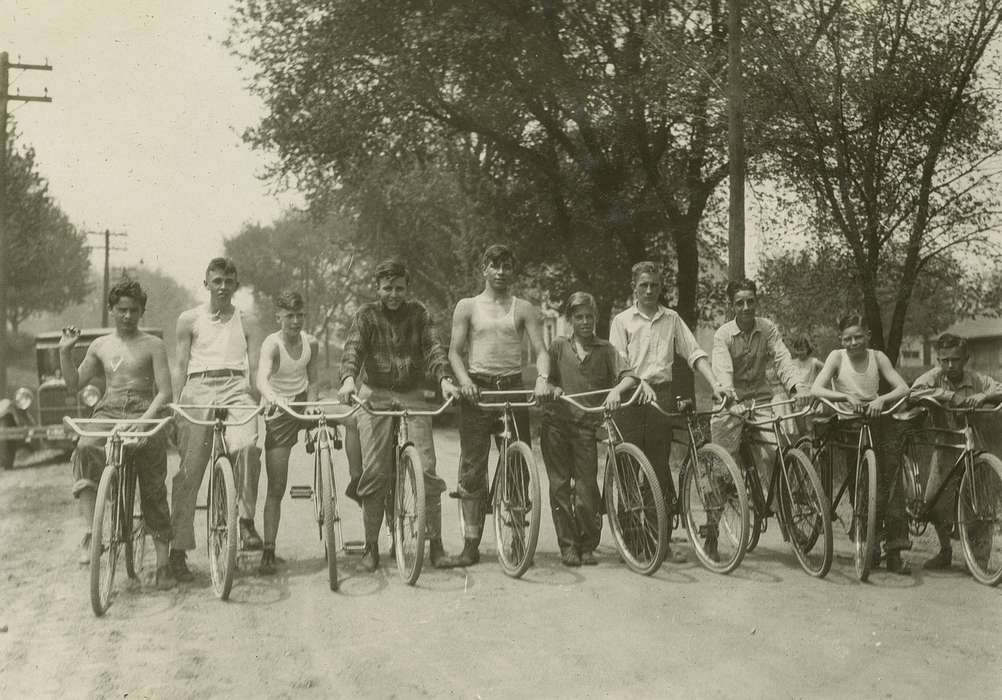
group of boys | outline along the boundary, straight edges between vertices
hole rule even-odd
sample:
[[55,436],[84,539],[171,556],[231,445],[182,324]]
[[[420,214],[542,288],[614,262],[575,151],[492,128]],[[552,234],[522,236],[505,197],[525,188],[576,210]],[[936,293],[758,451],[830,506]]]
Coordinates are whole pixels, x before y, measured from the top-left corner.
[[[448,557],[441,538],[441,497],[446,485],[437,474],[431,418],[410,416],[407,432],[423,457],[431,564],[438,568],[476,565],[486,512],[487,460],[497,415],[476,406],[481,390],[526,389],[545,405],[541,428],[541,448],[550,483],[550,504],[564,565],[593,565],[601,528],[594,421],[564,402],[550,400],[561,394],[610,388],[604,403],[614,410],[632,388],[640,386],[641,401],[622,415],[623,437],[646,452],[665,493],[669,487],[670,421],[648,404],[672,406],[672,368],[676,354],[707,381],[716,400],[768,399],[773,393],[765,371],[772,364],[782,385],[802,404],[810,399],[809,380],[800,375],[774,323],[758,315],[755,283],[740,279],[727,287],[735,317],[716,330],[711,361],[682,319],[662,303],[663,277],[658,265],[644,261],[632,267],[633,304],[612,319],[609,342],[595,336],[596,301],[584,291],[570,295],[564,310],[573,332],[544,347],[540,314],[531,303],[512,294],[518,264],[510,248],[493,244],[480,261],[485,286],[478,295],[460,300],[453,313],[451,338],[447,351],[425,306],[410,297],[410,280],[405,264],[391,259],[375,267],[374,282],[377,300],[359,308],[348,331],[337,378],[339,399],[347,404],[354,397],[374,403],[421,403],[430,380],[445,399],[460,399],[458,492],[466,526],[462,553]],[[116,331],[93,342],[78,369],[70,358],[79,331],[66,328],[60,346],[61,370],[71,390],[102,374],[107,386],[94,417],[158,417],[174,395],[180,403],[257,407],[256,392],[268,406],[317,399],[317,341],[303,330],[304,306],[301,296],[291,291],[275,299],[280,329],[259,343],[256,323],[232,304],[239,278],[231,260],[217,257],[208,264],[205,280],[209,303],[181,313],[177,325],[177,363],[172,381],[163,341],[138,329],[147,298],[139,284],[125,278],[111,289],[108,300]],[[193,527],[195,499],[211,451],[211,429],[178,420],[180,467],[172,482],[171,509],[167,509],[165,440],[146,439],[137,447],[142,508],[157,551],[156,586],[162,589],[193,578],[186,553],[195,547]],[[290,452],[305,425],[278,412],[266,425],[265,454],[268,482],[262,539],[254,525],[260,467],[256,420],[230,429],[226,435],[236,468],[242,547],[262,550],[260,573],[276,571],[275,544]],[[392,420],[362,412],[357,420],[362,455],[353,462],[349,494],[361,503],[365,535],[362,566],[371,572],[379,566],[379,539],[392,465]],[[914,386],[936,389],[944,400],[977,404],[1002,398],[1002,384],[965,369],[966,347],[962,339],[944,335],[939,342],[939,366],[918,379]],[[73,456],[74,488],[88,531],[104,457],[101,441],[82,438]],[[724,411],[712,420],[713,439],[738,457],[742,420]],[[949,566],[949,526],[944,516],[936,521],[943,551],[926,566]],[[527,344],[537,373],[531,389],[523,384],[523,352]],[[527,410],[514,411],[519,437],[530,441]],[[669,552],[672,561],[685,561],[681,552]],[[87,534],[81,561],[88,558]],[[712,557],[711,531],[706,546]]]

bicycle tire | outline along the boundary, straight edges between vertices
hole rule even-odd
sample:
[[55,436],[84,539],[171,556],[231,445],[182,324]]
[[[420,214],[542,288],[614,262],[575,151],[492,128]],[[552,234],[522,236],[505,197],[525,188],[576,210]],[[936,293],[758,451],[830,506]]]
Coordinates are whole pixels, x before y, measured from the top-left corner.
[[146,533],[141,504],[141,497],[136,497],[139,492],[139,477],[134,467],[125,472],[129,481],[125,493],[124,513],[132,513],[131,520],[128,524],[128,538],[125,543],[125,556],[126,570],[129,577],[136,580],[140,579],[144,568]]
[[413,445],[406,445],[399,455],[395,476],[394,493],[394,548],[398,571],[406,584],[414,585],[420,576],[423,564],[427,524],[423,464],[417,448]]
[[207,535],[207,548],[211,581],[214,593],[222,600],[227,600],[232,587],[236,565],[238,538],[236,493],[233,472],[229,458],[224,455],[218,457],[211,466],[210,485],[208,496],[206,521]]
[[629,569],[641,575],[650,575],[658,570],[665,557],[668,546],[668,517],[664,498],[655,472],[649,461],[640,449],[632,443],[623,442],[615,445],[614,450],[608,455],[605,476],[604,495],[609,523],[622,559]]
[[541,509],[539,475],[531,450],[523,441],[515,441],[508,446],[504,454],[500,456],[498,469],[502,470],[494,496],[493,513],[499,563],[506,574],[514,578],[520,578],[532,564],[538,538]]
[[[689,542],[701,563],[708,570],[722,574],[730,573],[739,565],[745,554],[749,535],[749,508],[743,476],[730,454],[723,448],[713,443],[707,443],[696,450],[697,463],[684,470],[684,483],[680,485]],[[721,544],[726,545],[726,556],[720,556]],[[716,543],[716,557],[713,556],[712,540]],[[699,514],[705,515],[705,522],[696,522],[703,519]]]
[[872,565],[872,553],[876,544],[877,520],[876,510],[877,490],[877,464],[875,452],[869,448],[864,451],[862,461],[857,465],[854,489],[852,530],[850,534],[854,547],[854,565],[858,580],[862,582],[867,581]]
[[337,564],[337,557],[338,547],[335,535],[337,517],[336,502],[336,495],[331,448],[329,443],[325,442],[317,447],[317,479],[319,488],[317,496],[321,513],[322,526],[321,537],[328,568],[329,586],[331,591],[337,591],[339,586]]
[[[813,577],[824,578],[830,570],[833,559],[833,536],[829,502],[813,464],[805,454],[797,449],[791,448],[784,454],[787,470],[780,473],[779,492],[779,509],[784,527],[795,555],[804,571]],[[820,542],[820,551],[815,551]]]
[[121,531],[121,498],[119,473],[115,466],[106,466],[102,473],[97,492],[91,533],[90,572],[90,595],[92,608],[95,616],[100,617],[104,615],[112,603],[115,572],[120,551],[124,544]]
[[750,521],[748,541],[746,547],[746,554],[753,551],[757,547],[762,533],[765,529],[766,516],[759,512],[752,491],[757,488],[761,489],[761,483],[756,474],[752,476],[752,471],[757,469],[753,461],[746,461],[741,468],[749,503],[749,515]]
[[1002,492],[1002,460],[988,452],[975,456],[972,472],[965,470],[958,489],[957,520],[963,554],[969,571],[978,582],[990,586],[997,586],[1002,580]]
[[923,490],[919,476],[918,466],[914,458],[904,450],[901,456],[901,465],[900,469],[909,530],[913,537],[918,537],[925,533],[926,527],[925,523],[916,518],[912,514],[921,513],[924,505],[924,497]]

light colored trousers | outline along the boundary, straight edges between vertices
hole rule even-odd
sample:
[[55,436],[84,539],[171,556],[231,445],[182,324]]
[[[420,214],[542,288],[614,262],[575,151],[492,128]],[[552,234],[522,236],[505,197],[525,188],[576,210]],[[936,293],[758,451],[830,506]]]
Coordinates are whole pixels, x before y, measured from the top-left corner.
[[[212,427],[193,424],[178,417],[178,436],[180,459],[179,471],[172,480],[171,519],[174,536],[172,548],[178,550],[191,550],[195,548],[194,523],[197,496],[212,450]],[[258,418],[244,425],[228,427],[224,438],[233,464],[240,518],[254,519],[261,469],[260,450],[257,446],[258,432]],[[251,395],[246,377],[234,376],[230,377],[189,377],[182,391],[179,404],[257,405]],[[232,411],[230,420],[240,420],[246,417],[246,411]],[[209,418],[209,410],[190,412],[195,418]]]

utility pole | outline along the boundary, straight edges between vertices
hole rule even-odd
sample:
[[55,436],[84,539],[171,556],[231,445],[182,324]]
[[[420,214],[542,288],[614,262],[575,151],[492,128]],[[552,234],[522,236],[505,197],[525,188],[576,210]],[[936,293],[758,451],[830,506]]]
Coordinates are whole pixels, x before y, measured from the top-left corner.
[[742,39],[741,0],[728,0],[728,120],[729,186],[729,278],[733,280],[745,277],[745,158],[743,116],[744,96],[742,72],[741,45]]
[[0,393],[6,394],[7,376],[7,321],[8,315],[7,292],[8,286],[7,263],[7,248],[8,244],[6,199],[7,193],[7,174],[8,140],[7,128],[8,114],[7,101],[38,102],[49,102],[53,101],[47,95],[37,96],[20,95],[19,91],[14,95],[9,95],[9,73],[10,69],[23,70],[38,70],[51,71],[52,67],[46,63],[45,65],[10,63],[8,52],[0,52]]
[[[88,232],[88,235],[92,235],[103,236],[104,240],[103,246],[104,250],[103,293],[101,302],[102,316],[101,323],[102,327],[107,327],[109,322],[107,301],[110,288],[110,250],[126,250],[125,246],[111,246],[111,237],[126,237],[127,233],[111,232],[107,229],[103,232]],[[91,250],[96,247],[90,246]]]

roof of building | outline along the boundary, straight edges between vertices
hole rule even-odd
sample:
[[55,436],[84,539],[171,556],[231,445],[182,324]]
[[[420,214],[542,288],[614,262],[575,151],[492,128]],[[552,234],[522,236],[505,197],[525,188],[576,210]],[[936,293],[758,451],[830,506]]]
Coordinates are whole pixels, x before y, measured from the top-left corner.
[[967,339],[1002,337],[1002,318],[998,317],[984,316],[980,316],[957,322],[948,328],[946,332],[954,334]]

